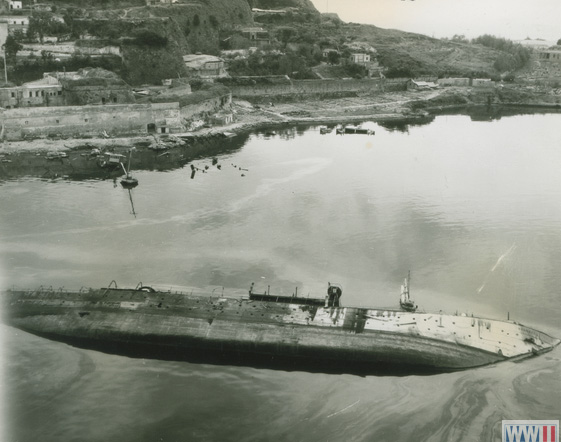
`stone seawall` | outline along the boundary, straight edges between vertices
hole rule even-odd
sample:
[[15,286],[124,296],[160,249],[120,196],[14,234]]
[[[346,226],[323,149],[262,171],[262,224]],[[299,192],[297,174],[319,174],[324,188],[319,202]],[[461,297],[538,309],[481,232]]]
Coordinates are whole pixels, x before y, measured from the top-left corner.
[[229,86],[232,91],[232,96],[236,98],[242,98],[247,99],[265,97],[298,95],[303,96],[320,95],[324,96],[342,94],[346,93],[350,94],[405,90],[406,88],[406,79],[376,79],[362,80],[350,79],[348,80],[292,80],[288,83],[278,84],[273,84],[235,85]]
[[99,136],[105,132],[111,135],[133,135],[146,134],[152,132],[162,133],[168,131],[182,131],[179,103],[149,103],[144,104],[109,105],[101,106],[77,106],[22,108],[4,110],[0,114],[2,122],[2,138],[8,140],[19,140],[27,138],[36,138],[52,136]]

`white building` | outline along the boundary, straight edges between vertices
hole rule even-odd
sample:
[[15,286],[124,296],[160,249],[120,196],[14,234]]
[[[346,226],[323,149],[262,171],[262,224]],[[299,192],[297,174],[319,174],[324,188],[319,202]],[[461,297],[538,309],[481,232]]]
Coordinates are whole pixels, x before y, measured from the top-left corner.
[[9,0],[8,2],[10,11],[11,10],[21,10],[23,7],[22,1],[14,0]]

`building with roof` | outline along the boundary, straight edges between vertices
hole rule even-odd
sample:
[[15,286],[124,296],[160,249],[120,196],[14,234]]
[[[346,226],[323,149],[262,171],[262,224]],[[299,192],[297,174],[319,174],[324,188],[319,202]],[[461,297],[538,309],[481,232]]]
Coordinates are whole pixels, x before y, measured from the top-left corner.
[[225,77],[228,75],[225,70],[224,65],[224,60],[216,56],[205,54],[189,54],[183,56],[184,63],[190,75],[194,75],[203,78],[214,78]]
[[338,49],[334,48],[326,48],[322,50],[322,54],[323,58],[328,58],[329,54],[331,53],[335,53],[339,55],[340,55],[340,51]]
[[26,33],[29,26],[29,17],[22,15],[0,15],[0,21],[7,22],[8,26],[8,31],[11,36],[15,31],[20,30],[24,33]]
[[262,47],[270,44],[270,37],[268,31],[260,27],[244,27],[239,30],[242,36],[246,38],[250,41],[250,46]]
[[429,89],[438,88],[437,84],[433,82],[422,81],[418,80],[410,79],[407,83],[407,90],[424,90]]
[[362,52],[356,52],[351,54],[348,60],[349,62],[357,64],[363,66],[367,71],[368,76],[371,77],[377,75],[381,72],[381,68],[379,64],[375,58],[373,59],[370,53]]
[[46,106],[60,106],[64,104],[63,89],[61,84],[56,78],[48,77],[42,79],[26,83],[20,86],[0,88],[0,106],[7,109],[23,107]]
[[370,63],[371,59],[370,54],[364,53],[352,53],[350,56],[350,60],[352,63],[361,64]]
[[136,102],[131,88],[127,83],[114,73],[100,68],[84,68],[74,72],[60,72],[43,74],[59,81],[63,89],[64,104],[69,106],[84,105],[127,104]]
[[135,103],[135,99],[132,90],[129,85],[113,73],[99,69],[86,68],[75,72],[58,72],[44,73],[42,79],[26,83],[20,86],[0,88],[0,107],[8,109],[12,108],[46,106],[125,104]]
[[19,10],[23,9],[23,2],[20,0],[9,0],[8,3],[9,9],[12,10]]

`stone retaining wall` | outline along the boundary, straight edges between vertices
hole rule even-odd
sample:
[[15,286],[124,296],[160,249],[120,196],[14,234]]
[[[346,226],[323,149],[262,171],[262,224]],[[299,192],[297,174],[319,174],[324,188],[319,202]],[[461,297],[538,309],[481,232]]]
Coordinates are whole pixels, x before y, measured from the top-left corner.
[[178,103],[148,103],[141,104],[90,106],[43,107],[8,109],[0,111],[2,139],[15,140],[53,136],[101,136],[105,131],[110,135],[133,135],[146,134],[152,132],[182,132],[180,109]]
[[348,80],[293,80],[289,83],[281,84],[258,84],[247,86],[229,86],[232,91],[232,96],[236,98],[246,98],[270,96],[303,95],[322,95],[348,93],[366,93],[388,91],[405,90],[407,79],[374,79],[364,80],[350,79]]

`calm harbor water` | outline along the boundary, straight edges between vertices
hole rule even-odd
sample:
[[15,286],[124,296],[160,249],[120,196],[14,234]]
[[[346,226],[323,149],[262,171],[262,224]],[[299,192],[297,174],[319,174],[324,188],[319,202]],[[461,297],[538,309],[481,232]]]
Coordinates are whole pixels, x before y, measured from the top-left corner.
[[[181,155],[147,152],[135,154],[134,175],[141,184],[130,192],[88,163],[86,155],[72,154],[61,163],[38,164],[35,158],[12,160],[17,174],[5,172],[0,183],[0,287],[102,287],[115,279],[119,286],[136,286],[138,282],[157,287],[241,296],[253,281],[258,288],[281,294],[323,296],[328,281],[343,285],[343,305],[397,306],[400,282],[410,269],[412,295],[421,309],[458,312],[519,321],[561,337],[561,113],[502,117],[439,116],[431,124],[382,126],[369,122],[377,135],[320,135],[318,127],[292,128],[221,139],[206,157],[194,148]],[[558,419],[561,396],[561,349],[521,363],[508,363],[464,372],[424,377],[362,377],[224,367],[128,358],[77,349],[2,326],[4,419],[5,441],[410,441],[499,441],[501,419]],[[191,164],[198,169],[192,178]]]

